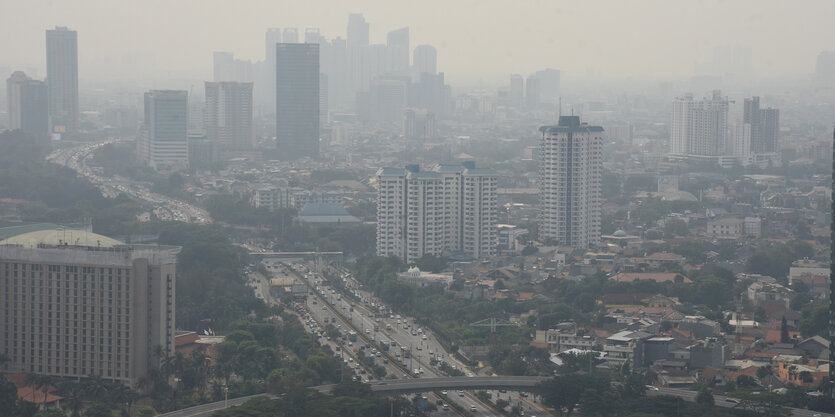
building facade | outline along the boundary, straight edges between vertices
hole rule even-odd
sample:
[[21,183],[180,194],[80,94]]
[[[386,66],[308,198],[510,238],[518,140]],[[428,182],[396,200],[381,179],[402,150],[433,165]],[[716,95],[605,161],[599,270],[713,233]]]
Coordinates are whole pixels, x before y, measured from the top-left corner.
[[743,122],[746,126],[747,133],[750,135],[750,151],[757,154],[774,153],[779,150],[779,109],[768,108],[762,109],[759,104],[760,98],[755,96],[749,99],[744,99],[744,107]]
[[673,100],[670,139],[670,154],[685,156],[722,156],[726,154],[729,104],[727,98],[722,98],[720,90],[714,90],[711,98],[697,101],[693,99],[692,93]]
[[377,235],[377,254],[383,256],[395,255],[409,264],[426,255],[447,255],[477,259],[495,255],[498,238],[497,225],[497,202],[496,197],[497,175],[494,170],[476,168],[473,163],[469,162],[460,166],[436,165],[429,171],[422,171],[415,164],[404,169],[394,168],[381,168],[377,173],[378,198]]
[[[319,44],[278,43],[276,47],[276,140],[280,158],[288,160],[293,160],[305,157],[317,158],[319,154],[320,103]],[[284,41],[289,42],[285,31]]]
[[539,224],[540,236],[556,240],[559,244],[580,248],[585,248],[600,241],[601,183],[603,162],[602,155],[602,138],[604,130],[599,126],[591,126],[580,122],[579,116],[560,116],[558,125],[541,127],[539,174],[539,191],[540,205]]
[[48,89],[46,83],[27,77],[22,71],[16,71],[7,80],[7,105],[9,120],[9,130],[19,129],[31,136],[37,143],[42,144],[49,143],[49,122]]
[[52,132],[61,134],[74,132],[78,129],[79,109],[78,86],[77,39],[77,32],[64,27],[56,27],[55,30],[46,30],[46,43],[47,81],[49,92],[49,110]]
[[152,90],[144,94],[144,124],[137,141],[137,152],[139,159],[154,169],[163,170],[179,170],[188,168],[188,100],[186,91],[172,90]]
[[222,147],[232,149],[249,149],[254,147],[253,114],[253,83],[231,82],[205,82],[205,126],[207,138]]
[[0,298],[4,306],[4,313],[0,319],[0,348],[11,360],[4,366],[7,371],[34,373],[66,378],[84,378],[92,375],[121,382],[132,387],[163,359],[157,355],[170,356],[174,352],[176,248],[144,247],[129,246],[105,237],[82,231],[50,231],[23,234],[0,242]]

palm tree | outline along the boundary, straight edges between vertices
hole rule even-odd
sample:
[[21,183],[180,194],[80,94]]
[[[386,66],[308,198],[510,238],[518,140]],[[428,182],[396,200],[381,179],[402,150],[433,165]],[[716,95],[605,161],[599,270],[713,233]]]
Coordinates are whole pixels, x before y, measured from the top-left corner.
[[38,387],[37,386],[39,379],[39,375],[32,373],[28,373],[25,375],[24,382],[27,387],[32,385],[32,403],[36,403],[35,396],[35,392]]
[[44,374],[38,376],[38,388],[42,389],[43,396],[42,409],[45,409],[46,407],[47,394],[51,385],[53,381],[53,376]]
[[84,392],[80,384],[76,381],[68,381],[60,385],[60,391],[66,404],[72,411],[71,417],[76,417],[80,416],[79,410],[83,407],[83,402]]
[[95,375],[90,375],[84,382],[84,390],[88,397],[94,399],[98,401],[106,396],[109,390],[109,386],[108,382],[101,378],[101,376]]

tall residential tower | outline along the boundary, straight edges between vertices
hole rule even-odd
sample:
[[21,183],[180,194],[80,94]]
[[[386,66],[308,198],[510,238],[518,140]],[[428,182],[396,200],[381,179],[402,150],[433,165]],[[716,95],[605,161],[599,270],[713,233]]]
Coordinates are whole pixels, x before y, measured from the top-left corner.
[[581,123],[579,116],[560,116],[558,125],[541,127],[539,174],[539,198],[540,202],[539,231],[541,237],[553,239],[559,244],[579,248],[585,248],[598,242],[600,238],[601,216],[602,145],[603,127]]
[[378,196],[377,207],[377,254],[381,256],[395,255],[409,264],[426,255],[447,255],[476,259],[489,257],[496,254],[497,237],[497,203],[496,196],[497,174],[494,170],[476,168],[474,163],[468,161],[462,165],[436,165],[429,171],[421,171],[417,164],[404,168],[381,168],[377,173]]
[[251,149],[254,145],[253,122],[253,83],[233,82],[205,82],[205,123],[207,138],[215,144],[228,149]]
[[7,105],[9,120],[9,129],[13,130],[18,129],[29,135],[39,144],[46,144],[49,140],[49,124],[48,89],[45,83],[28,77],[22,71],[15,71],[7,81]]

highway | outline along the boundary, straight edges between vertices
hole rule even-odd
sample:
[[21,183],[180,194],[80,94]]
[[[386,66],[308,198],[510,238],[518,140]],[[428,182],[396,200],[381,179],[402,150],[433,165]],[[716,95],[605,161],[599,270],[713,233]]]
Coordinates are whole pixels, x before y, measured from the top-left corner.
[[[423,329],[416,325],[413,319],[392,314],[388,311],[384,314],[380,313],[379,301],[370,295],[358,290],[358,284],[352,279],[345,278],[346,290],[349,294],[342,293],[331,287],[323,288],[329,284],[319,275],[312,272],[316,268],[306,264],[294,264],[295,269],[313,290],[319,287],[320,296],[323,289],[327,296],[328,308],[344,317],[359,334],[366,338],[374,345],[379,345],[379,340],[395,341],[397,346],[389,351],[390,362],[399,361],[398,376],[414,376],[416,371],[420,378],[434,378],[446,376],[435,366],[430,365],[430,355],[441,361],[446,361],[449,365],[461,370],[469,375],[474,375],[442,349],[429,329]],[[471,411],[475,414],[487,416],[497,416],[501,415],[476,397],[473,392],[461,390],[457,392],[440,392],[464,410]],[[534,410],[546,416],[546,411],[528,404],[523,404],[527,410]],[[410,352],[410,357],[406,358],[402,347],[407,347]],[[426,398],[431,401],[438,401],[430,395]],[[494,399],[499,393],[493,393]],[[517,402],[521,402],[522,398],[518,398]],[[400,351],[391,351],[396,348]]]
[[[90,143],[68,148],[63,148],[55,150],[46,157],[48,161],[71,168],[80,175],[85,177],[100,189],[104,196],[111,198],[123,193],[148,206],[159,220],[178,221],[187,223],[208,224],[213,222],[207,211],[184,201],[152,192],[146,186],[121,177],[108,178],[101,175],[88,166],[87,162],[93,155],[96,149],[108,144],[120,142],[116,139],[109,139],[102,142]],[[150,220],[150,216],[144,216],[141,220]]]

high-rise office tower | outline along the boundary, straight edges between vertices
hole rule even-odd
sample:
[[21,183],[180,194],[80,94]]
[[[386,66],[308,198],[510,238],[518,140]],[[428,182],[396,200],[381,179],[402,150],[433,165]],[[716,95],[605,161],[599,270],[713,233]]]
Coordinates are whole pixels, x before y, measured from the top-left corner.
[[188,100],[186,91],[170,90],[152,90],[144,94],[144,122],[142,131],[137,141],[137,154],[143,162],[155,169],[164,170],[179,170],[188,168],[188,148],[187,137],[188,115]]
[[297,28],[285,28],[282,35],[282,43],[299,43],[299,34]]
[[510,80],[510,88],[509,93],[510,105],[515,108],[520,109],[524,106],[524,84],[523,77],[518,74],[512,74]]
[[525,86],[525,104],[526,108],[531,109],[536,109],[539,105],[541,101],[541,86],[539,78],[535,75],[531,75],[526,79]]
[[779,143],[779,110],[770,108],[764,109],[760,109],[759,97],[755,97],[744,100],[744,106],[743,123],[749,125],[750,139],[750,151],[757,154],[773,153],[778,151]]
[[165,358],[174,354],[176,265],[176,248],[133,246],[83,230],[52,230],[36,231],[10,237],[0,242],[0,298],[5,304],[5,314],[0,315],[0,350],[9,356],[6,370],[74,379],[95,375],[133,387],[160,363],[152,363],[155,347],[161,347]]
[[213,53],[213,79],[215,82],[226,81],[233,81],[235,78],[235,65],[234,54],[230,52],[217,51]]
[[319,117],[320,125],[326,125],[329,121],[329,115],[328,111],[329,107],[328,100],[329,102],[329,79],[327,75],[323,73],[320,73],[319,80]]
[[258,104],[271,112],[275,110],[275,61],[276,45],[282,42],[282,30],[279,28],[268,28],[265,34],[265,59],[262,70],[259,75],[259,82],[254,85],[254,93]]
[[387,71],[398,73],[407,73],[410,66],[410,46],[409,27],[405,27],[387,33],[387,50],[388,60]]
[[497,218],[496,195],[497,175],[494,170],[476,168],[473,163],[468,162],[460,166],[437,165],[430,171],[422,171],[415,164],[404,168],[381,168],[377,173],[378,196],[377,253],[381,256],[395,255],[409,264],[425,255],[457,254],[477,259],[495,255],[497,240]]
[[354,13],[356,14],[350,14],[347,27],[347,46],[350,48],[367,46],[370,42],[370,35],[369,37],[370,27],[363,15]]
[[7,107],[9,119],[9,130],[19,129],[29,135],[39,144],[47,144],[49,140],[49,121],[48,88],[43,81],[34,80],[28,77],[21,71],[15,71],[7,81]]
[[728,100],[721,97],[721,92],[715,89],[711,98],[698,101],[693,100],[692,93],[673,100],[670,139],[670,154],[696,156],[722,156],[726,151],[728,120]]
[[[828,327],[830,347],[829,360],[830,365],[829,372],[829,381],[835,381],[835,366],[831,366],[835,363],[835,349],[830,348],[835,345],[835,279],[831,279],[835,276],[835,245],[830,245],[830,282],[829,305],[829,329]],[[835,184],[835,127],[833,130],[833,159],[832,176],[833,184]],[[830,384],[830,389],[829,396],[835,402],[835,384]],[[835,237],[835,221],[831,221],[831,229],[830,236],[832,242]],[[833,200],[831,205],[833,220],[835,220],[835,200]]]
[[46,41],[47,83],[49,91],[49,99],[50,121],[53,133],[73,133],[77,131],[79,115],[77,43],[77,32],[70,30],[65,27],[56,27],[55,30],[46,30]]
[[205,82],[205,97],[206,101],[205,114],[205,124],[207,138],[222,147],[234,149],[251,149],[254,145],[253,122],[253,83],[225,82]]
[[535,75],[540,85],[540,99],[542,103],[556,104],[560,95],[560,71],[556,69],[544,69],[546,70],[537,71]]
[[815,72],[817,83],[831,83],[835,82],[835,51],[822,51],[817,58]]
[[321,36],[319,28],[306,28],[305,31],[304,43],[310,43],[321,44],[325,39]]
[[418,80],[421,73],[426,73],[433,75],[437,74],[437,52],[435,47],[430,45],[420,45],[415,48],[413,55],[413,64]]
[[598,243],[600,236],[601,196],[603,127],[581,123],[579,116],[560,116],[558,125],[541,127],[539,174],[539,199],[540,203],[539,226],[540,236],[547,239],[554,239],[558,244],[580,248],[585,248],[592,244]]
[[276,143],[281,158],[290,160],[306,157],[316,158],[319,154],[320,93],[319,88],[320,79],[319,62],[319,44],[280,43],[276,47]]

